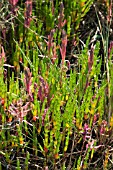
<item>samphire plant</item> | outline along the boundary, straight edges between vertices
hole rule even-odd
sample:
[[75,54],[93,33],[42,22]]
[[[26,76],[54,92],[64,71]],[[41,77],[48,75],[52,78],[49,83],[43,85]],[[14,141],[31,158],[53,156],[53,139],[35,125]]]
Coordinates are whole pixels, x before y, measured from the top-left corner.
[[[107,106],[112,103],[107,102],[112,99],[112,42],[108,50],[108,64],[104,71],[104,74],[101,74],[101,70],[102,58],[98,56],[99,47],[99,43],[92,44],[90,50],[88,48],[90,36],[88,39],[83,49],[77,56],[77,64],[72,70],[69,59],[66,58],[68,42],[72,33],[71,30],[78,29],[80,22],[90,7],[90,6],[93,1],[82,1],[78,2],[74,1],[66,1],[62,2],[56,1],[44,1],[38,2],[26,1],[25,6],[25,12],[23,9],[23,3],[18,1],[9,1],[9,17],[16,15],[12,20],[12,24],[10,42],[11,52],[6,44],[1,43],[0,48],[0,137],[0,168],[3,169],[50,169],[75,169],[79,170],[92,168],[97,169],[108,169],[112,168],[112,156],[113,136],[112,132],[113,126],[113,118],[112,114],[108,114]],[[4,42],[7,40],[7,32],[2,31]],[[41,9],[45,10],[46,14],[44,15]],[[108,82],[108,72],[109,71],[110,80]],[[75,15],[77,20],[71,19]],[[40,12],[38,17],[37,10],[38,8]],[[8,56],[11,56],[11,60],[9,60]],[[69,19],[68,14],[70,14]]]

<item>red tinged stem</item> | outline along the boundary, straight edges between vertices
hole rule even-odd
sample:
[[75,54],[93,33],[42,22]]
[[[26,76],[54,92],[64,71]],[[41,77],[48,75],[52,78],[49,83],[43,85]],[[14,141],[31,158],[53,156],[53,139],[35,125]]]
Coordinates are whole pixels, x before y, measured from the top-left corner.
[[108,51],[108,59],[110,59],[110,54],[112,50],[113,46],[113,41],[111,41],[110,44]]
[[9,3],[14,6],[16,6],[18,2],[18,0],[9,0]]
[[66,53],[67,41],[67,35],[65,31],[63,29],[62,31],[62,43],[60,49],[61,54],[62,58],[62,65],[64,65],[65,57],[66,57]]
[[25,9],[26,9],[24,14],[25,18],[24,25],[26,27],[30,27],[30,23],[32,19],[31,17],[32,13],[32,0],[27,0],[25,3]]

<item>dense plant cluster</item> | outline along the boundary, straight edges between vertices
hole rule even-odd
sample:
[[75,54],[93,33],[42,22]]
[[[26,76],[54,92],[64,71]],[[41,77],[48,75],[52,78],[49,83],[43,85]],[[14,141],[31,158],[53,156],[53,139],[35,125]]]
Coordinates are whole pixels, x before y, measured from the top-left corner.
[[0,137],[0,170],[41,169],[47,170],[62,169],[75,170],[106,169],[113,169],[113,108],[112,104],[113,100],[113,73],[112,50],[113,45],[112,36],[112,1],[88,0],[63,0],[42,0],[27,0],[24,2],[20,0],[3,0],[0,3],[0,10],[1,14],[0,19]]

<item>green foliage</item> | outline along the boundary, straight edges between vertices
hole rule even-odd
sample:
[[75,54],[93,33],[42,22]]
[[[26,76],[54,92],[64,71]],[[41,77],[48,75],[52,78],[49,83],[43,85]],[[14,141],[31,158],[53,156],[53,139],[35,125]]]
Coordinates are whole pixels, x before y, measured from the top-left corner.
[[[6,38],[9,34],[10,39],[7,46],[5,37],[3,37],[4,41],[4,45],[1,41],[0,48],[0,137],[0,157],[1,158],[0,168],[20,169],[24,166],[26,170],[31,168],[60,169],[66,169],[67,167],[70,169],[91,169],[97,160],[97,166],[94,168],[99,168],[100,165],[106,168],[111,166],[111,162],[112,140],[113,116],[107,112],[109,111],[107,107],[110,103],[111,113],[112,111],[112,89],[113,77],[112,73],[113,68],[112,63],[112,45],[110,48],[107,68],[102,76],[101,72],[102,58],[98,56],[100,45],[98,42],[94,45],[92,45],[90,51],[88,48],[90,36],[88,39],[84,47],[77,56],[77,65],[73,70],[70,65],[70,61],[66,60],[67,50],[68,43],[72,44],[73,38],[78,38],[77,32],[83,18],[89,10],[93,0],[84,1],[82,0],[78,2],[74,0],[70,1],[66,0],[64,2],[56,0],[55,2],[46,0],[42,1],[38,1],[30,2],[30,9],[28,10],[27,2],[13,5],[13,4],[9,2],[7,7],[9,16],[12,22],[8,24],[12,26],[5,32]],[[108,72],[110,77],[108,82]],[[15,16],[13,20],[11,16]],[[104,158],[104,160],[99,160]]]

